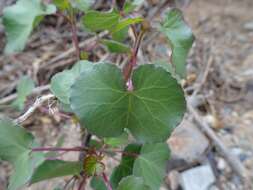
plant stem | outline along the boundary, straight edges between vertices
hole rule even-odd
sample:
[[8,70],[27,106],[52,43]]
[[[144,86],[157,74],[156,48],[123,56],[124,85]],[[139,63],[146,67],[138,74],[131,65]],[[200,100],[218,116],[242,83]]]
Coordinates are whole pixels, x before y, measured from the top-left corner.
[[76,55],[78,59],[79,61],[80,59],[80,51],[78,39],[77,32],[76,24],[75,22],[71,22],[72,39],[72,41],[75,47],[76,51]]
[[88,151],[89,149],[84,147],[80,147],[66,148],[50,147],[40,147],[38,148],[32,148],[32,151],[35,152],[41,152],[45,151],[52,152],[57,152],[64,151],[69,152],[74,151],[78,152],[83,151]]
[[103,171],[102,175],[105,185],[106,183],[107,190],[112,190],[112,187],[108,178],[104,172]]
[[141,31],[137,38],[135,42],[134,47],[132,51],[130,59],[128,64],[123,68],[123,72],[124,78],[126,82],[130,82],[129,80],[133,69],[137,62],[137,56],[140,45],[141,42],[145,33],[145,31]]
[[79,185],[78,190],[83,190],[86,182],[86,177],[84,176]]

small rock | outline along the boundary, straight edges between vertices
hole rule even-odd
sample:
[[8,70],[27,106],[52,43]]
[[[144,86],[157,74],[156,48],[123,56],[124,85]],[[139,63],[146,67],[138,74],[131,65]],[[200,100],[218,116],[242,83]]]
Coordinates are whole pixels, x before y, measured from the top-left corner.
[[186,162],[191,164],[191,163],[200,161],[203,157],[209,145],[209,141],[208,140],[191,122],[187,120],[184,120],[174,131],[172,135],[168,141],[171,151],[171,156],[172,160],[182,160]]
[[173,170],[170,172],[169,173],[166,179],[166,182],[169,186],[171,190],[176,190],[178,189],[180,184],[179,185],[180,181],[180,175],[178,171],[174,170]]
[[253,22],[248,22],[244,24],[244,28],[247,30],[253,30]]
[[219,158],[217,162],[217,168],[220,170],[225,170],[228,166],[226,162],[223,158]]
[[186,171],[181,174],[181,185],[183,188],[183,190],[209,190],[212,185],[215,181],[215,178],[212,170],[210,166],[211,165],[202,165],[204,166],[199,166],[192,169]]

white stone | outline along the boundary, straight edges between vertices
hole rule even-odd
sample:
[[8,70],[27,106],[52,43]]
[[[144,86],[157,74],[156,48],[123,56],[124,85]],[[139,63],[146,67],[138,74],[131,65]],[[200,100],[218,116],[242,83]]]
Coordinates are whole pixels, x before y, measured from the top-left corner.
[[199,166],[192,169],[186,171],[181,174],[181,185],[183,188],[183,190],[209,190],[210,186],[215,182],[215,178],[212,170],[210,166],[208,165],[202,165],[204,166]]

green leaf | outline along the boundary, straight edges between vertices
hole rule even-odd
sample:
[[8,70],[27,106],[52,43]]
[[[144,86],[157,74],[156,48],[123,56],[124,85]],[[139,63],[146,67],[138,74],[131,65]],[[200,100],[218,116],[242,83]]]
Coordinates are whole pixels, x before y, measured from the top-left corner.
[[106,45],[109,51],[113,53],[129,53],[131,51],[130,47],[122,43],[112,40],[102,40],[102,43]]
[[118,24],[120,16],[117,12],[113,10],[114,11],[106,12],[96,11],[90,10],[92,11],[88,11],[82,19],[83,23],[84,26],[90,30],[94,32],[100,31],[103,30],[111,30]]
[[23,76],[20,80],[17,85],[17,95],[18,95],[16,100],[12,103],[13,106],[19,110],[23,110],[24,108],[24,106],[27,96],[30,95],[35,86],[35,84],[33,80],[29,77],[27,76]]
[[107,190],[107,188],[102,178],[103,177],[95,176],[91,179],[90,183],[90,187],[91,185],[92,189],[97,190]]
[[123,42],[128,37],[128,33],[129,27],[126,27],[121,30],[117,32],[112,33],[112,39],[119,42]]
[[162,181],[166,174],[166,168],[167,160],[168,162],[170,156],[170,152],[167,144],[165,143],[158,143],[156,144],[144,144],[141,150],[141,152],[134,164],[133,170],[133,174],[134,176],[138,176],[143,178],[145,183],[146,184],[151,187],[152,190],[156,190],[160,188]]
[[137,144],[130,144],[122,151],[126,154],[123,154],[122,157],[121,162],[119,166],[115,167],[113,171],[110,179],[112,187],[115,189],[116,189],[119,184],[119,183],[121,180],[123,178],[127,176],[132,175],[134,162],[137,157],[138,156],[131,155],[129,154],[134,154],[138,155],[139,154],[141,149],[141,145]]
[[129,176],[127,177],[125,177],[120,183],[118,188],[116,189],[119,190],[151,190],[151,188],[149,186],[145,185],[143,179],[141,177]]
[[31,149],[34,145],[34,140],[33,136],[22,128],[14,124],[9,120],[0,118],[0,159],[8,161],[12,163],[14,167],[14,171],[10,178],[8,190],[16,190],[25,185],[29,180],[33,171],[44,159],[43,154],[39,153],[35,153],[31,152]]
[[84,12],[88,11],[91,6],[91,5],[95,3],[95,0],[70,0],[71,4],[72,4],[73,8],[79,9],[79,10]]
[[175,68],[176,73],[182,77],[186,77],[186,59],[190,49],[191,48],[194,41],[194,37],[192,32],[190,28],[188,27],[183,19],[183,16],[181,11],[177,9],[173,9],[168,12],[167,13],[160,30],[166,35],[169,41],[172,48],[172,62]]
[[104,143],[112,147],[117,147],[128,143],[128,135],[125,131],[124,133],[117,137],[105,138],[104,139]]
[[126,14],[130,12],[134,11],[134,10],[136,7],[141,5],[144,1],[145,0],[128,0],[124,5],[124,13]]
[[69,9],[71,5],[69,1],[70,0],[53,0],[53,4],[57,6],[56,7],[62,11]]
[[50,179],[54,178],[59,177],[74,175],[79,175],[82,170],[82,163],[80,162],[67,161],[59,160],[46,160],[41,164],[39,165],[33,173],[31,178],[30,183],[33,184],[41,181]]
[[166,71],[163,68],[152,65],[140,65],[133,73],[133,81],[134,91],[126,91],[125,84],[120,69],[114,65],[108,64],[96,64],[88,71],[84,71],[82,75],[74,83],[71,88],[70,102],[71,108],[88,130],[92,133],[100,137],[115,137],[121,135],[126,127],[128,128],[135,138],[141,142],[158,142],[165,141],[169,136],[174,128],[178,125],[181,120],[186,108],[183,90],[174,78]]
[[136,18],[130,18],[124,19],[120,21],[119,22],[112,31],[112,33],[118,32],[119,31],[125,28],[130,25],[142,22],[143,20],[143,18],[138,17]]
[[76,79],[80,74],[82,72],[85,70],[89,70],[91,68],[92,64],[91,62],[87,61],[79,61],[71,68],[73,69],[63,71],[54,75],[52,79],[51,78],[50,89],[55,96],[64,104],[69,104],[70,88]]
[[16,4],[5,8],[3,12],[3,22],[5,29],[7,37],[7,44],[5,48],[5,53],[12,53],[22,51],[24,48],[27,40],[33,29],[36,24],[41,19],[37,19],[42,16],[51,14],[55,13],[56,9],[56,7],[55,6],[51,4],[47,5],[43,5],[40,0],[18,0]]

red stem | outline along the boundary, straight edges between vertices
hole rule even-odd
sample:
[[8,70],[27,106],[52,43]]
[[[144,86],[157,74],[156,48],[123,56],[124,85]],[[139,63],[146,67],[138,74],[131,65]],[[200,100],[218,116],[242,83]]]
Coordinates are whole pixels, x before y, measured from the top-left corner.
[[50,147],[41,147],[37,148],[32,148],[32,151],[35,152],[40,152],[47,151],[52,152],[67,151],[65,152],[76,151],[78,152],[83,151],[88,151],[88,149],[84,147],[80,147],[66,148]]
[[102,176],[107,188],[107,190],[112,190],[112,187],[108,178],[104,172],[103,171]]
[[76,51],[76,55],[79,61],[80,57],[80,50],[78,41],[77,30],[75,22],[71,22],[72,39],[72,41],[75,47]]
[[86,181],[86,177],[84,176],[78,188],[78,190],[83,190],[85,186]]
[[78,40],[77,31],[76,23],[74,19],[74,17],[72,14],[72,18],[69,18],[69,17],[65,15],[60,12],[57,12],[56,15],[59,16],[63,17],[71,26],[72,38],[72,42],[74,46],[76,51],[76,55],[79,61],[80,57],[80,51],[79,44]]

